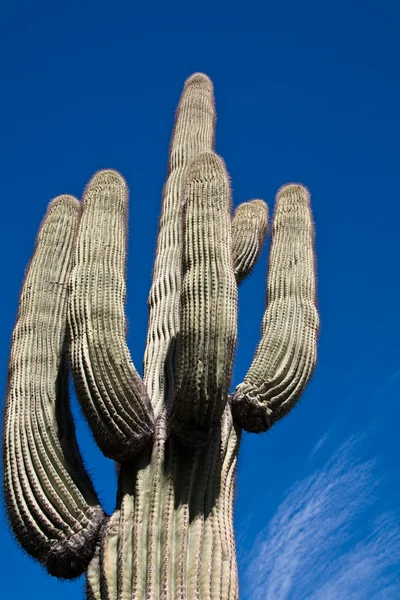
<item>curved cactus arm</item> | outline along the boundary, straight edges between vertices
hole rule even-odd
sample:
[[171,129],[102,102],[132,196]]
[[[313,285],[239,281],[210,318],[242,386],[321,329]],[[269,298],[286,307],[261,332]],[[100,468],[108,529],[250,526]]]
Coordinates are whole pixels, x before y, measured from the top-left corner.
[[294,405],[302,393],[311,375],[316,362],[316,347],[319,319],[316,307],[314,241],[313,225],[309,202],[309,193],[303,186],[294,184],[283,187],[277,194],[269,263],[268,286],[268,304],[263,320],[262,337],[249,370],[243,381],[235,390],[232,400],[232,408],[235,419],[247,431],[258,432],[267,430],[276,420],[284,416]]
[[51,574],[65,578],[77,577],[85,570],[93,554],[104,515],[89,478],[84,469],[76,442],[68,395],[68,371],[66,365],[66,333],[67,285],[71,267],[71,253],[80,215],[79,202],[70,196],[60,196],[50,204],[37,238],[36,249],[27,272],[21,295],[16,325],[13,334],[5,415],[4,450],[4,476],[6,503],[12,528],[18,540],[26,551],[45,565]]
[[214,143],[215,111],[212,81],[203,73],[196,73],[186,81],[177,110],[170,148],[168,174],[164,188],[153,277],[148,303],[149,309],[149,318],[147,342],[144,361],[144,379],[157,417],[165,404],[169,404],[176,385],[176,375],[174,365],[175,344],[179,328],[179,305],[181,278],[180,234],[181,226],[181,208],[185,169],[197,154],[213,149]]
[[232,221],[232,231],[234,266],[234,270],[237,283],[239,284],[249,275],[258,259],[261,252],[266,237],[268,226],[268,208],[265,202],[259,199],[255,199],[245,203],[240,204],[236,209]]
[[132,362],[126,342],[126,328],[124,308],[126,290],[125,279],[127,212],[128,193],[125,181],[117,172],[109,170],[97,173],[88,184],[83,200],[83,209],[76,242],[74,264],[70,280],[69,323],[71,339],[71,362],[77,395],[98,444],[105,455],[119,462],[126,460],[137,454],[151,441],[154,431],[153,411],[145,387]]
[[231,201],[228,177],[222,159],[212,152],[205,152],[195,158],[188,169],[182,216],[183,225],[182,242],[182,280],[180,310],[180,330],[178,340],[177,365],[178,384],[172,406],[171,426],[175,433],[187,444],[207,435],[211,426],[219,423],[227,401],[237,335],[237,288],[233,267],[231,228]]

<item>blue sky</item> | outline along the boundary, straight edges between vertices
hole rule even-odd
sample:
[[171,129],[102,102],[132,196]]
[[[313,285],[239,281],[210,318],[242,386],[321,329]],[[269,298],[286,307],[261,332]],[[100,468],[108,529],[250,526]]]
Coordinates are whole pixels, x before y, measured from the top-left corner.
[[[2,175],[1,264],[3,284],[0,329],[0,378],[5,391],[7,358],[24,270],[32,251],[37,228],[51,198],[64,192],[79,195],[95,170],[115,167],[126,177],[131,192],[127,310],[131,355],[140,371],[147,327],[147,294],[150,286],[161,194],[174,113],[184,80],[194,71],[205,71],[214,81],[218,116],[216,150],[224,157],[232,180],[234,206],[255,196],[265,199],[272,210],[276,189],[290,181],[302,182],[310,189],[317,233],[318,295],[321,323],[318,364],[312,381],[298,407],[265,436],[244,435],[238,467],[235,518],[242,599],[305,600],[390,600],[400,598],[400,577],[394,565],[400,562],[399,407],[400,378],[399,245],[400,196],[398,183],[400,124],[399,35],[400,8],[394,1],[279,2],[244,3],[235,7],[224,0],[199,4],[154,2],[137,9],[132,2],[51,3],[47,1],[10,3],[2,9],[0,44],[2,59],[2,141],[0,155]],[[82,598],[82,580],[63,584],[49,577],[16,547],[3,519],[0,523],[3,597],[16,599]],[[265,305],[266,247],[252,276],[240,287],[239,336],[233,384],[241,382],[260,336],[260,325]],[[95,449],[85,426],[77,415],[82,450],[106,508],[112,510],[115,491],[114,466]]]

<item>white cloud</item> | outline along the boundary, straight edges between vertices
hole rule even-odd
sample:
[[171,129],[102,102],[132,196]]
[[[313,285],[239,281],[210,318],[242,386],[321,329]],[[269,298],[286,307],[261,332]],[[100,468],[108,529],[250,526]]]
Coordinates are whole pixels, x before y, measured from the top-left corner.
[[322,447],[328,439],[329,435],[329,433],[327,432],[320,438],[311,451],[309,458],[312,458]]
[[[324,465],[299,481],[290,489],[266,528],[258,537],[249,558],[242,585],[243,596],[252,600],[372,600],[394,600],[400,597],[400,576],[397,568],[400,563],[400,520],[383,501],[386,483],[377,476],[382,471],[378,457],[370,460],[365,457],[364,442],[370,438],[366,436],[351,437],[341,444]],[[311,454],[312,457],[326,441],[327,436],[323,436]]]

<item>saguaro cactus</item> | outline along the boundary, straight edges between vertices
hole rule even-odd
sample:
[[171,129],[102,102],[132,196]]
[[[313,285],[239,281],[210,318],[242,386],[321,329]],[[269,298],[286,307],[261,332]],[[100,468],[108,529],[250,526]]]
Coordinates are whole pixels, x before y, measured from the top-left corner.
[[[125,340],[125,267],[128,189],[121,175],[110,170],[97,173],[89,183],[81,203],[69,196],[59,196],[50,205],[39,232],[36,248],[24,282],[12,344],[4,433],[5,494],[11,527],[22,546],[54,575],[71,579],[87,571],[87,598],[98,600],[222,600],[239,598],[232,515],[234,477],[242,428],[254,432],[265,431],[292,408],[302,392],[315,365],[318,317],[315,305],[315,271],[312,222],[307,189],[299,185],[286,185],[277,194],[273,224],[267,288],[268,303],[262,325],[262,337],[244,381],[228,396],[237,334],[237,286],[250,272],[259,255],[267,230],[267,206],[259,199],[240,205],[232,217],[229,179],[223,161],[213,152],[215,117],[212,82],[204,74],[195,74],[187,80],[179,103],[170,150],[168,177],[164,188],[153,281],[149,298],[149,323],[142,381],[132,362]],[[102,453],[118,463],[119,479],[116,508],[111,516],[104,515],[78,452],[68,400],[68,361],[72,369],[77,396]]]

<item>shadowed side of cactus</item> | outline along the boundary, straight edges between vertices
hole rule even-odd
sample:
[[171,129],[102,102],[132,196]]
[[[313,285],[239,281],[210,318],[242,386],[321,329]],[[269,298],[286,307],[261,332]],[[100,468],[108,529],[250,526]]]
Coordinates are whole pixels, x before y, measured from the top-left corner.
[[[96,173],[86,189],[81,206],[68,196],[54,202],[46,216],[24,286],[13,340],[5,425],[4,455],[7,504],[12,527],[22,545],[59,577],[73,577],[87,568],[87,598],[94,600],[237,600],[238,586],[233,527],[233,498],[235,471],[242,428],[253,432],[265,431],[295,405],[315,366],[318,317],[315,306],[315,271],[313,230],[307,189],[299,185],[284,186],[277,194],[273,223],[267,289],[268,301],[259,345],[246,377],[230,397],[229,392],[237,334],[237,290],[259,257],[267,231],[267,204],[257,199],[240,205],[232,216],[230,182],[222,159],[214,153],[215,112],[212,82],[199,72],[187,80],[178,106],[170,149],[168,176],[164,189],[152,285],[149,297],[149,323],[142,381],[131,360],[125,337],[125,270],[128,191],[124,179],[113,170]],[[104,516],[82,465],[74,436],[65,384],[65,351],[68,345],[77,396],[97,442],[105,455],[120,463],[116,509],[110,517]]]

